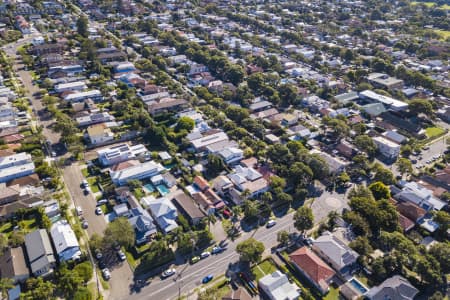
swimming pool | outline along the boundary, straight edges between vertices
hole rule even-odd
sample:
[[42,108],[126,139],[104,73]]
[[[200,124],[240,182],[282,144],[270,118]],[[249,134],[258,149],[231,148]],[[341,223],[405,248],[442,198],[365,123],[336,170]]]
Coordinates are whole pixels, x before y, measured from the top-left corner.
[[169,194],[170,191],[168,189],[165,185],[161,184],[159,185],[157,185],[156,188],[161,195],[161,196],[165,196],[165,195]]
[[349,280],[349,283],[360,292],[363,294],[365,294],[368,290],[362,283],[355,278],[354,277]]
[[146,184],[143,186],[145,190],[149,193],[151,193],[155,191],[155,189],[153,185],[149,183],[147,184]]

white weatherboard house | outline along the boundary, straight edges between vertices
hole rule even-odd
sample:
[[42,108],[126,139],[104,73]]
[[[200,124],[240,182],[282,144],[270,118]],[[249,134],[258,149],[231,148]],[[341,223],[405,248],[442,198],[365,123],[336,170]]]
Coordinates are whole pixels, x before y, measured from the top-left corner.
[[52,225],[50,232],[58,257],[60,262],[74,259],[78,259],[81,255],[79,244],[75,234],[70,225],[66,220],[60,220]]
[[139,163],[136,165],[131,166],[127,168],[117,171],[110,172],[111,178],[114,184],[119,185],[124,185],[128,181],[132,179],[136,179],[140,180],[152,177],[161,173],[165,169],[161,164],[151,161],[143,163]]
[[131,159],[133,159],[148,152],[147,148],[141,144],[131,146],[127,144],[122,144],[102,149],[97,151],[101,164],[105,166],[109,166],[115,164]]
[[178,226],[176,222],[177,214],[177,210],[173,204],[166,198],[162,197],[154,200],[155,201],[150,202],[148,207],[153,217],[160,228],[166,234],[174,230]]
[[398,144],[386,138],[381,136],[377,136],[372,138],[375,143],[377,146],[378,150],[381,154],[387,158],[392,159],[393,159],[397,158],[400,152],[400,150],[401,146]]
[[300,288],[294,284],[289,282],[289,278],[278,270],[273,273],[265,276],[258,281],[258,285],[264,292],[267,297],[271,300],[294,300],[299,299],[300,295]]

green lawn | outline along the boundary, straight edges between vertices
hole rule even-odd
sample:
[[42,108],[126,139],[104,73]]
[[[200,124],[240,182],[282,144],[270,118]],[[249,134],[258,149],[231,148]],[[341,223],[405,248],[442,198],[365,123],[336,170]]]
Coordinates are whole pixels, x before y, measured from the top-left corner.
[[426,129],[426,134],[428,138],[432,138],[440,135],[445,133],[445,130],[439,127],[429,127],[427,128]]
[[255,277],[256,282],[257,281],[261,278],[276,271],[277,269],[277,267],[273,264],[271,260],[264,260],[264,261],[257,265],[252,268],[252,272]]
[[95,193],[99,192],[100,191],[98,185],[98,181],[96,177],[88,177],[87,180],[90,186],[92,192]]
[[335,287],[331,286],[330,285],[330,289],[328,293],[322,298],[325,300],[335,300],[339,299],[339,289]]
[[135,259],[132,253],[131,253],[127,251],[125,251],[125,254],[128,261],[131,267],[134,269],[139,265],[140,261],[140,259]]

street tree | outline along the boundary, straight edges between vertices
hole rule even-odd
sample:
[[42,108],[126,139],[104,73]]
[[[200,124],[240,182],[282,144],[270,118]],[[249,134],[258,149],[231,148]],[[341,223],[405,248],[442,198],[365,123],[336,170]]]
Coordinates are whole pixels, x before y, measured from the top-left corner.
[[284,246],[287,245],[287,244],[289,240],[289,234],[286,230],[282,230],[282,231],[277,232],[277,240],[280,244]]
[[131,247],[134,243],[135,239],[135,234],[134,230],[131,225],[126,218],[120,217],[113,220],[115,221],[110,222],[104,232],[104,241],[105,245],[111,246],[116,243],[127,248]]
[[312,228],[314,224],[314,218],[313,213],[311,208],[304,206],[302,206],[296,211],[293,218],[294,220],[294,227],[301,232],[302,236],[304,234],[306,230],[308,230]]
[[260,261],[262,257],[262,253],[264,252],[265,248],[263,243],[253,238],[251,238],[239,243],[236,247],[236,251],[240,256],[240,258],[242,261],[250,263],[250,264],[259,262]]
[[44,300],[55,299],[53,294],[55,289],[55,285],[50,281],[44,281],[42,277],[36,278],[29,278],[26,282],[25,286],[27,291],[21,295],[21,299],[30,300]]
[[396,164],[399,171],[402,175],[412,173],[413,169],[412,164],[410,160],[406,158],[399,158]]
[[77,33],[86,38],[89,36],[88,27],[89,26],[88,19],[84,16],[80,16],[82,17],[79,17],[76,23],[77,29]]

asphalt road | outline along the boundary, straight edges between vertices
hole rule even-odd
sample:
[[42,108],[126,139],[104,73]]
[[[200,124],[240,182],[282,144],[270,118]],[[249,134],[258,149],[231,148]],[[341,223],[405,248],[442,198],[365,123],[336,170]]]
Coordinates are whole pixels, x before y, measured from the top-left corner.
[[243,233],[240,238],[234,241],[224,241],[227,245],[227,249],[218,255],[213,255],[193,265],[187,264],[178,266],[174,266],[177,271],[176,275],[166,279],[154,278],[149,285],[140,290],[140,292],[130,292],[126,299],[134,300],[141,299],[153,299],[164,300],[175,299],[180,295],[186,294],[192,291],[196,288],[202,285],[201,280],[210,273],[216,277],[223,275],[227,270],[230,263],[238,262],[239,257],[235,250],[238,243],[253,236],[256,239],[264,243],[266,250],[265,254],[269,254],[271,248],[277,244],[277,231],[286,230],[290,232],[296,231],[293,225],[292,212],[277,220],[277,224],[273,227],[268,229],[264,227],[261,227],[255,231],[247,232]]

